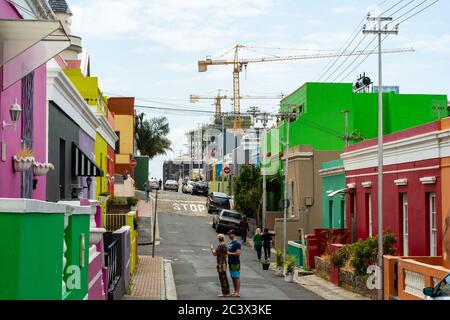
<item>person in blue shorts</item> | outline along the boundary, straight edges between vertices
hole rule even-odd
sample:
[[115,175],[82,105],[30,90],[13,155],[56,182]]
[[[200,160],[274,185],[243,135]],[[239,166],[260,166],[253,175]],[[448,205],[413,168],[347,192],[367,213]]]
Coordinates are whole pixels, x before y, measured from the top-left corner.
[[231,296],[240,297],[240,264],[241,244],[236,238],[236,230],[232,230],[227,233],[231,242],[227,245],[228,255],[228,264],[230,272],[230,275],[232,279],[235,292],[231,294]]

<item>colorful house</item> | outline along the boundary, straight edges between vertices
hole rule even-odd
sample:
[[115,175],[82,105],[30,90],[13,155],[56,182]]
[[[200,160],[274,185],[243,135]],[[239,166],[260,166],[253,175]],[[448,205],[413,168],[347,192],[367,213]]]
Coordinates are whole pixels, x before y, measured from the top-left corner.
[[[449,174],[447,165],[450,154],[450,117],[416,127],[390,134],[384,137],[383,197],[383,231],[390,229],[397,236],[396,251],[397,256],[384,256],[384,278],[385,300],[394,296],[400,299],[425,299],[422,290],[426,287],[433,287],[450,272],[448,229],[448,184]],[[377,139],[372,139],[348,147],[342,155],[346,175],[347,207],[347,227],[351,228],[354,239],[364,239],[378,234],[378,215],[377,156],[378,150]]]
[[[339,158],[339,154],[343,151],[347,140],[351,145],[377,136],[377,120],[378,100],[377,93],[354,93],[351,83],[306,83],[293,93],[282,100],[280,112],[291,111],[297,115],[290,120],[289,155],[289,188],[288,193],[291,204],[289,214],[297,218],[298,224],[291,224],[294,229],[302,228],[308,233],[323,226],[322,216],[324,212],[322,195],[327,191],[322,189],[322,181],[318,178],[322,163]],[[384,132],[387,134],[432,121],[448,115],[447,107],[447,97],[443,95],[422,95],[400,94],[391,92],[383,94],[384,106]],[[281,179],[281,188],[279,192],[282,199],[284,192],[284,181],[285,147],[287,127],[287,120],[280,119],[276,127],[270,130],[265,140],[269,140],[267,151],[268,160],[266,164],[268,174]],[[312,170],[310,174],[302,174],[307,163]],[[306,212],[306,218],[302,217],[302,212]],[[344,136],[348,131],[348,137]],[[313,164],[318,162],[318,166]]]
[[336,161],[327,162],[322,164],[322,169],[318,172],[322,178],[322,203],[323,209],[322,220],[323,228],[341,229],[346,228],[346,182],[343,160],[334,160]]
[[111,153],[111,148],[108,152],[108,147],[115,148],[116,142],[118,138],[111,126],[113,123],[113,116],[108,109],[107,105],[108,103],[107,98],[103,95],[98,86],[98,77],[83,76],[81,69],[65,69],[65,73],[71,80],[86,102],[94,112],[97,119],[100,125],[97,130],[94,146],[95,161],[104,174],[102,177],[97,177],[95,185],[95,197],[97,198],[102,193],[112,191],[108,189],[111,184],[111,175],[114,164],[114,159],[110,157]]
[[134,178],[134,166],[131,165],[131,161],[135,155],[136,150],[135,141],[135,111],[134,109],[135,99],[131,97],[111,97],[108,101],[108,109],[114,114],[115,120],[114,130],[118,138],[117,143],[115,146],[115,172],[120,175],[124,175],[127,171]]
[[[16,5],[9,1],[0,0],[0,53],[0,86],[0,175],[3,181],[9,182],[0,184],[0,197],[11,198],[30,198],[46,200],[46,175],[41,171],[32,169],[38,165],[50,169],[47,160],[47,146],[46,123],[47,112],[46,103],[46,62],[71,44],[60,22],[54,20],[54,16],[46,1],[34,1],[33,4]],[[23,148],[32,149],[32,157],[14,159],[15,155]],[[31,12],[41,21],[22,20],[30,17]],[[52,36],[58,34],[62,41],[53,41]],[[13,31],[19,28],[24,31],[19,34]],[[46,51],[42,45],[44,40],[46,44]]]

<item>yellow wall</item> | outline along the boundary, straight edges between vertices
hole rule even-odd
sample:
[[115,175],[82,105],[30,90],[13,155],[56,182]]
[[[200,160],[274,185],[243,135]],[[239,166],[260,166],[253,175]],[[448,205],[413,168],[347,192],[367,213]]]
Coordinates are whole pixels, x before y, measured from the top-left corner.
[[108,182],[106,177],[107,169],[107,143],[103,137],[97,132],[94,146],[95,154],[95,159],[98,166],[102,169],[104,173],[104,177],[96,177],[96,199],[98,199],[99,193],[108,191]]
[[[119,115],[115,114],[115,131],[119,132],[120,140],[120,155],[132,155],[134,152],[134,116],[130,115]],[[128,164],[131,158],[127,157],[117,156],[116,159],[116,164]]]

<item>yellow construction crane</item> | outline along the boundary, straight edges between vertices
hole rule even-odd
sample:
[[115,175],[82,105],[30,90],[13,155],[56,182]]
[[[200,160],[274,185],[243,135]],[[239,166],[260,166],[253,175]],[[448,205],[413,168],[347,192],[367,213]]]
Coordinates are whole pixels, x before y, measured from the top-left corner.
[[[222,100],[234,100],[234,96],[226,95],[222,95],[222,90],[218,90],[217,96],[211,97],[213,96],[190,95],[190,103],[195,103],[201,100],[214,100],[215,110],[215,120],[216,124],[220,123],[221,119],[222,109]],[[275,96],[253,96],[247,95],[238,97],[241,101],[243,99],[260,100],[268,100],[281,99],[285,96],[282,94]]]
[[[304,55],[278,56],[270,56],[254,58],[249,58],[247,59],[239,57],[239,52],[242,48],[246,48],[248,46],[238,44],[229,51],[230,52],[234,50],[234,60],[214,60],[208,57],[204,60],[198,61],[198,72],[205,72],[208,70],[208,66],[221,65],[233,65],[233,95],[234,113],[237,115],[234,123],[234,130],[240,130],[240,101],[241,97],[240,90],[240,74],[245,66],[251,63],[276,62],[281,61],[316,59],[320,59],[338,57],[354,56],[378,54],[377,50],[365,51],[354,51],[350,52],[346,51],[340,52],[335,51],[331,53],[308,54]],[[402,49],[390,49],[381,51],[384,53],[390,53],[411,52],[415,50],[412,48],[406,48]]]

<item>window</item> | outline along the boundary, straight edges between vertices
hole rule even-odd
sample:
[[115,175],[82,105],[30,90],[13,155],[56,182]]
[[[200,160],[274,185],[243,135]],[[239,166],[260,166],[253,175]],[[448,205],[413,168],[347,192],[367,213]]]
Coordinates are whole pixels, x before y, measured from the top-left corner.
[[115,132],[116,134],[119,138],[116,142],[115,147],[115,152],[116,154],[120,154],[120,132],[118,131]]
[[437,218],[436,199],[436,195],[435,193],[431,193],[430,195],[429,193],[429,210],[430,218],[429,216],[430,226],[430,256],[437,256]]
[[444,297],[450,296],[450,276],[449,274],[439,285],[439,287],[437,293],[439,294],[437,295],[441,297],[446,296]]
[[408,222],[409,224],[408,199],[408,195],[406,194],[402,194],[402,206],[403,226],[403,255],[405,256],[409,256],[409,229]]
[[373,237],[373,222],[372,203],[372,198],[371,194],[366,194],[366,203],[367,217],[368,235],[369,237]]

